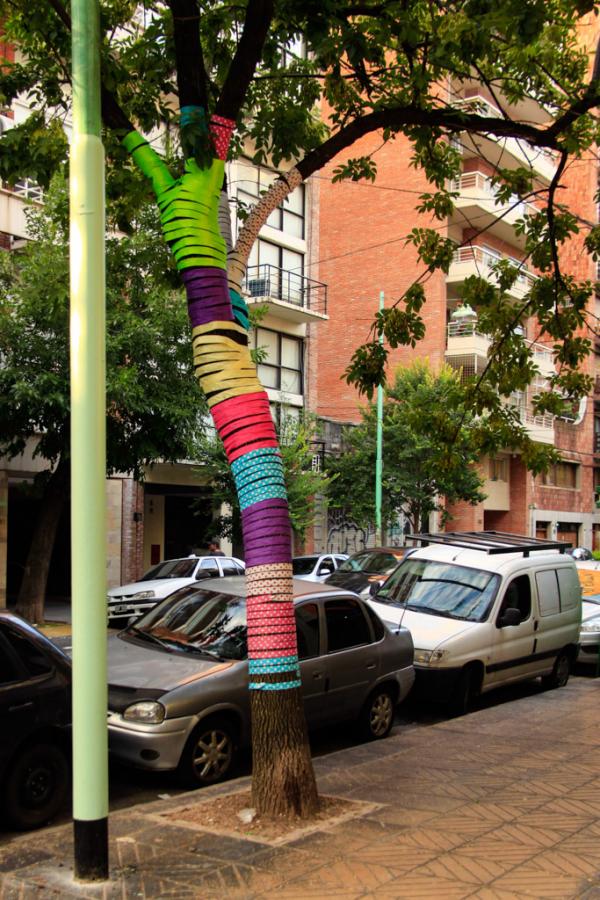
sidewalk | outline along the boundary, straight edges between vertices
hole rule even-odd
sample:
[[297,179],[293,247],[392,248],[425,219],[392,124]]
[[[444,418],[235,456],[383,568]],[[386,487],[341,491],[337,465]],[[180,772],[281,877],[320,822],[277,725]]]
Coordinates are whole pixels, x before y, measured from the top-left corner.
[[600,679],[574,678],[565,689],[534,694],[427,727],[399,728],[385,741],[349,748],[314,760],[321,793],[363,801],[358,815],[323,825],[278,847],[263,841],[216,834],[163,819],[161,814],[247,786],[247,779],[111,814],[111,881],[99,886],[76,886],[72,879],[72,845],[70,825],[18,837],[0,847],[0,900],[85,897],[98,898],[282,898],[375,898],[515,900],[522,898],[600,898]]

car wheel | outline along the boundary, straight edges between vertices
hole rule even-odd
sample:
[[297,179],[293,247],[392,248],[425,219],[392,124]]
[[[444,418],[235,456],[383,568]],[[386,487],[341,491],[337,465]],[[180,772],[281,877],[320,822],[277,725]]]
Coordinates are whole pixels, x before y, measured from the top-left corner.
[[475,683],[473,670],[465,669],[461,672],[447,704],[447,710],[451,716],[456,717],[466,714],[471,706],[475,693]]
[[552,671],[550,675],[542,676],[541,681],[543,687],[549,689],[553,689],[565,686],[569,679],[571,668],[571,658],[569,654],[563,651],[557,657]]
[[178,769],[180,779],[187,787],[198,787],[213,784],[225,779],[232,772],[237,752],[237,733],[232,721],[220,717],[206,720],[198,725],[190,737],[182,754]]
[[54,817],[66,801],[69,783],[69,765],[64,751],[55,744],[46,742],[26,747],[7,772],[4,802],[6,816],[11,825],[19,829],[28,829],[40,827]]
[[370,695],[364,707],[359,720],[359,729],[363,737],[368,740],[372,740],[385,738],[389,733],[393,724],[395,709],[395,701],[390,688],[382,688],[376,690]]

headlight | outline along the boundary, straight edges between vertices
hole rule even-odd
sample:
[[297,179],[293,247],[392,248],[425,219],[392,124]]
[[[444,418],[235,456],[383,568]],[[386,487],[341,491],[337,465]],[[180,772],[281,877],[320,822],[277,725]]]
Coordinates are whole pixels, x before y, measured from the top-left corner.
[[166,713],[164,706],[160,702],[154,701],[139,701],[127,707],[123,713],[123,718],[129,721],[151,724],[159,724],[164,720]]
[[147,590],[136,593],[129,598],[137,600],[143,599],[154,598],[156,593],[152,590]]
[[581,628],[581,632],[600,632],[600,619],[598,620],[593,620],[589,622],[582,624]]
[[443,656],[444,650],[427,650],[415,648],[414,653],[414,662],[423,665],[429,665],[440,660]]

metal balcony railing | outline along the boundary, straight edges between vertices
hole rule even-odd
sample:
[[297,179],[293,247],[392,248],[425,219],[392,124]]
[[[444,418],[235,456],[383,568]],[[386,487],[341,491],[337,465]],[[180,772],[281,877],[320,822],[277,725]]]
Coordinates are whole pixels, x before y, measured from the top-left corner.
[[475,191],[478,195],[477,199],[493,203],[498,206],[498,215],[504,210],[509,209],[514,217],[537,214],[538,210],[533,204],[522,200],[516,195],[506,202],[497,203],[497,194],[490,177],[479,171],[464,173],[458,178],[450,182],[450,190],[462,194]]
[[488,247],[483,247],[475,244],[460,247],[453,253],[453,263],[457,264],[473,262],[479,270],[482,277],[488,277],[492,272],[492,266],[501,260],[505,259],[518,269],[516,282],[525,290],[529,290],[537,278],[526,270],[522,261],[499,253]]
[[248,267],[243,287],[252,299],[264,298],[265,300],[272,299],[284,302],[308,311],[324,315],[327,315],[327,285],[291,271],[284,270],[270,264]]

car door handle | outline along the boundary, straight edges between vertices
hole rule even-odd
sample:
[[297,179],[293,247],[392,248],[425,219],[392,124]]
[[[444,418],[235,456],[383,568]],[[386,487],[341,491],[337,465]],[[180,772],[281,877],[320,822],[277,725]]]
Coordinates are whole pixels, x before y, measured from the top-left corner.
[[312,675],[313,677],[313,679],[319,679],[323,677],[323,672],[321,671],[313,671]]
[[30,708],[32,708],[34,705],[32,701],[31,701],[20,704],[14,705],[9,707],[9,712],[13,712]]
[[367,669],[371,670],[376,668],[376,663],[374,662],[368,662],[366,666]]

